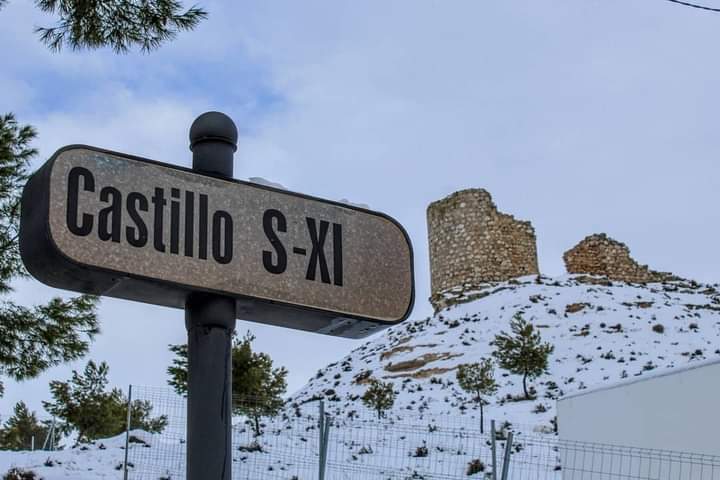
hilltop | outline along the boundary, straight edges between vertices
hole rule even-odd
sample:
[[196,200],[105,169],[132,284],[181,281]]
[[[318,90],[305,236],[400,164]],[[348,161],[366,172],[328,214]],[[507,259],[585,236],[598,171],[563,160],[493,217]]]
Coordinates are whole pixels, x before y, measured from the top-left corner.
[[646,284],[620,282],[587,275],[569,275],[556,278],[532,276],[460,290],[454,294],[453,305],[425,319],[410,321],[389,329],[348,354],[345,358],[322,369],[291,399],[296,405],[324,398],[329,412],[343,417],[363,408],[359,399],[371,377],[393,382],[398,396],[391,415],[398,418],[443,415],[476,415],[476,407],[457,384],[455,376],[458,365],[490,357],[494,348],[490,343],[499,331],[508,331],[512,316],[520,315],[537,327],[543,338],[554,346],[547,374],[535,381],[536,400],[518,401],[522,393],[521,378],[496,368],[495,376],[500,388],[486,408],[485,418],[505,421],[537,431],[550,431],[555,414],[555,400],[565,394],[707,359],[720,358],[720,290],[718,286],[676,279]]

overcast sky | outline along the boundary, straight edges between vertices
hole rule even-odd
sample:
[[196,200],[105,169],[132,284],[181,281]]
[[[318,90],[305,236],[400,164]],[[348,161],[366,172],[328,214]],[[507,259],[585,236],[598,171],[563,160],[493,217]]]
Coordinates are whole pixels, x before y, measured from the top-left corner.
[[[19,120],[38,127],[39,167],[59,146],[84,143],[186,166],[191,162],[186,133],[194,117],[207,110],[220,110],[232,116],[242,132],[234,170],[238,178],[265,177],[294,190],[332,199],[346,198],[394,216],[408,229],[415,247],[417,296],[414,317],[430,314],[425,209],[428,203],[461,188],[482,187],[490,191],[501,210],[534,223],[542,273],[563,274],[562,253],[590,233],[604,232],[628,244],[637,260],[654,268],[709,282],[720,280],[718,247],[720,179],[720,69],[716,54],[720,39],[720,15],[682,7],[663,0],[452,0],[200,1],[211,15],[197,30],[154,53],[117,56],[108,51],[50,53],[38,41],[32,27],[52,22],[25,0],[12,0],[0,13],[0,112],[15,112]],[[88,357],[110,362],[112,384],[164,385],[170,359],[167,344],[185,341],[183,312],[106,298],[100,309],[102,331]],[[299,388],[316,370],[357,346],[358,342],[239,322],[238,329],[254,331],[258,348],[289,369],[290,391]],[[52,370],[33,382],[7,383],[0,413],[7,413],[20,398],[39,409],[50,380],[68,378],[71,368],[82,368],[86,360]],[[17,284],[16,297],[28,304],[66,293],[29,281]]]

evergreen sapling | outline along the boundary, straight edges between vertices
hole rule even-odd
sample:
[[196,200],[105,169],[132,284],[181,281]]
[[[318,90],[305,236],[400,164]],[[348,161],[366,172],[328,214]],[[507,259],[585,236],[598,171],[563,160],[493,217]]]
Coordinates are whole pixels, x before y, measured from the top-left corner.
[[371,379],[368,388],[361,398],[364,405],[371,409],[375,410],[378,416],[378,419],[383,418],[388,410],[392,408],[395,398],[394,385],[390,382],[382,382],[376,379]]
[[525,399],[531,399],[527,385],[527,380],[532,380],[544,374],[548,366],[548,359],[554,348],[551,344],[543,342],[539,333],[532,324],[523,318],[518,312],[511,321],[511,333],[502,332],[496,336],[492,343],[497,348],[492,354],[497,360],[500,367],[518,375],[522,375],[523,390]]
[[495,393],[498,388],[493,375],[493,364],[491,359],[483,359],[480,363],[464,364],[459,366],[456,374],[456,378],[460,387],[467,392],[475,395],[475,401],[480,405],[480,423],[481,433],[484,433],[484,415],[483,406],[488,403],[483,397]]

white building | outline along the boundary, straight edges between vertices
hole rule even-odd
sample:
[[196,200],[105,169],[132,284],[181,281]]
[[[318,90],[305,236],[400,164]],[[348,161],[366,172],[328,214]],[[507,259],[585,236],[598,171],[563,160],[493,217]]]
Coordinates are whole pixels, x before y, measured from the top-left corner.
[[[696,362],[684,367],[651,372],[618,384],[591,390],[586,390],[561,398],[558,402],[558,429],[562,447],[563,479],[608,479],[607,473],[588,476],[588,472],[609,472],[618,476],[637,475],[626,478],[689,479],[720,479],[718,467],[707,467],[708,463],[715,464],[719,459],[706,460],[699,455],[661,453],[659,450],[720,456],[720,359],[706,362]],[[634,449],[593,448],[580,444],[573,448],[573,442],[589,442],[595,444],[638,447]]]

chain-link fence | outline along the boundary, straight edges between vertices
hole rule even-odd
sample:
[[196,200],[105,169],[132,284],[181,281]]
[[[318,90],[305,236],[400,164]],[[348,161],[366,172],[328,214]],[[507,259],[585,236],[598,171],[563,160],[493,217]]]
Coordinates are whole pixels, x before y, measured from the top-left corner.
[[[447,479],[470,478],[500,480],[720,480],[720,457],[559,440],[554,434],[527,433],[533,430],[505,424],[481,433],[479,425],[464,416],[421,416],[380,418],[362,408],[345,413],[342,417],[325,415],[321,402],[285,406],[273,417],[256,417],[254,413],[262,410],[252,401],[236,398],[232,440],[233,479],[334,480],[366,480]],[[151,434],[130,428],[128,438],[127,479],[168,480],[185,478],[185,446],[186,400],[165,388],[132,387],[132,399],[147,400],[154,405],[153,415],[164,415],[168,426],[159,434]]]

